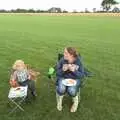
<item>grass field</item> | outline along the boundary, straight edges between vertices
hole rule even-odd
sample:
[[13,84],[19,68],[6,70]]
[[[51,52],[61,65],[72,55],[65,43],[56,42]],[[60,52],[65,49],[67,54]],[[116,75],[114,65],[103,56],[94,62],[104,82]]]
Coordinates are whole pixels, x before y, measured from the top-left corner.
[[[80,16],[22,16],[23,15],[16,16],[0,15],[0,77],[1,75],[0,82],[0,120],[120,120],[120,61],[120,17],[110,17]],[[57,53],[63,50],[65,46],[71,46],[76,47],[83,57],[85,66],[91,70],[95,75],[95,76],[89,79],[85,87],[81,91],[81,102],[77,112],[71,114],[69,111],[70,107],[71,99],[66,97],[63,104],[64,108],[62,112],[58,112],[56,108],[55,93],[55,87],[52,83],[47,77],[47,71],[49,67],[54,65],[56,61],[57,57]],[[9,74],[11,67],[13,63],[17,59],[23,59],[27,63],[41,72],[41,75],[36,84],[38,95],[36,101],[32,101],[28,104],[24,104],[25,112],[24,113],[19,111],[12,115],[8,116],[8,113],[10,109],[7,104],[8,100],[7,95],[8,95],[9,85],[8,83],[9,79]]]

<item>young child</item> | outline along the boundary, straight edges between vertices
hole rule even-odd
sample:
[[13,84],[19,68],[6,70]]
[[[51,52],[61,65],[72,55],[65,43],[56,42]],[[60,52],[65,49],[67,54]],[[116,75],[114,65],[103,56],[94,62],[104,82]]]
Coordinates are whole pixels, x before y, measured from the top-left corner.
[[10,84],[14,83],[12,84],[19,86],[17,85],[22,86],[26,86],[27,85],[29,90],[30,90],[32,95],[34,96],[32,97],[36,97],[37,96],[35,86],[35,81],[33,80],[31,80],[31,76],[29,72],[29,71],[24,63],[24,61],[20,60],[16,60],[15,63],[14,62],[12,69],[13,67],[13,69],[10,80]]

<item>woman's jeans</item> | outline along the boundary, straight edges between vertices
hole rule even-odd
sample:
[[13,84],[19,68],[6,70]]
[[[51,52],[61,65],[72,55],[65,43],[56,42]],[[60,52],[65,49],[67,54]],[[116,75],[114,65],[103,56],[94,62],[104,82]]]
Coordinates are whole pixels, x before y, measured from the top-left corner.
[[64,95],[67,91],[68,95],[69,95],[73,97],[75,97],[76,96],[78,91],[79,91],[80,85],[80,80],[78,79],[76,79],[77,82],[75,86],[65,86],[62,82],[63,79],[59,79],[57,82],[56,90],[59,95],[61,96]]

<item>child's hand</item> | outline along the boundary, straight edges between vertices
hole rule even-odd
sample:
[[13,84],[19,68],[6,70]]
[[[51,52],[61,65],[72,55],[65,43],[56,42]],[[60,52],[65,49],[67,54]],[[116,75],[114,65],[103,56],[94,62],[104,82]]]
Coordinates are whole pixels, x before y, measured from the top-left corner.
[[28,80],[32,79],[31,78],[30,74],[28,77]]
[[17,87],[18,85],[17,81],[15,80],[10,80],[9,82],[11,87]]

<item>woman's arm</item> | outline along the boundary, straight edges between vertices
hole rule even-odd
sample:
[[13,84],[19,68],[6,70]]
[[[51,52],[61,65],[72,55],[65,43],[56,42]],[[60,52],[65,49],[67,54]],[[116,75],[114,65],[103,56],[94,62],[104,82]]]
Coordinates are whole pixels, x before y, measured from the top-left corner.
[[78,79],[85,77],[84,76],[84,69],[81,59],[78,59],[75,65],[76,66],[74,70],[72,72],[74,76]]

